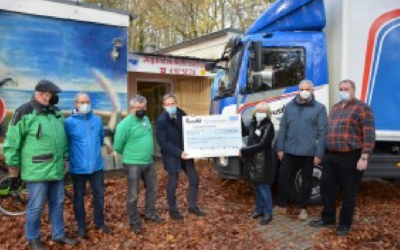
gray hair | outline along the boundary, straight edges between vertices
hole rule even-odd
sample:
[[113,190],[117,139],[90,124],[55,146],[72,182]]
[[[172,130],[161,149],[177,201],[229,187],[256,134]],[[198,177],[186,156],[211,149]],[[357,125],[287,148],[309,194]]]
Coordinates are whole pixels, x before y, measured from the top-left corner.
[[84,95],[88,97],[89,101],[90,99],[90,98],[88,94],[83,92],[80,92],[76,94],[74,98],[75,103],[78,101],[79,97],[84,96]]
[[143,96],[139,94],[137,94],[133,97],[132,97],[129,103],[131,108],[133,105],[134,107],[134,104],[138,102],[140,103],[144,103],[144,105],[145,107],[147,103],[147,99]]
[[356,90],[356,86],[354,82],[355,81],[353,81],[349,79],[345,79],[345,80],[340,81],[339,86],[343,83],[347,83],[351,85],[350,86],[352,89],[353,90],[355,91]]
[[313,88],[313,84],[311,80],[303,79],[305,80],[302,80],[299,84],[299,88],[300,86],[301,85],[307,83],[308,84],[312,87],[310,88]]
[[164,102],[164,101],[170,98],[173,98],[177,104],[177,100],[175,95],[171,93],[167,93],[169,94],[165,94],[162,99],[163,104]]

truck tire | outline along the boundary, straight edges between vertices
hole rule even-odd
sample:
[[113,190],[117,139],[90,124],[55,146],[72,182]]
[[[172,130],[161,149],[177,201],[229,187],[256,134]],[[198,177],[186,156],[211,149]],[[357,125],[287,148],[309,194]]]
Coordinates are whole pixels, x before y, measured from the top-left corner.
[[[313,173],[312,189],[309,204],[321,204],[322,200],[320,192],[320,183],[322,175],[322,165],[317,165],[319,166],[314,166]],[[291,185],[290,190],[290,202],[293,203],[298,204],[300,199],[300,190],[302,181],[301,174],[302,170],[298,167],[296,167],[292,173],[290,180]]]

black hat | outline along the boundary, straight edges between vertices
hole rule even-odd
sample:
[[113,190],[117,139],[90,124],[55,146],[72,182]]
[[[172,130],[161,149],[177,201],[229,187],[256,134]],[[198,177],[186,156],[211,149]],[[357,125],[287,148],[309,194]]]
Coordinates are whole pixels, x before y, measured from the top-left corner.
[[38,82],[35,88],[35,91],[41,92],[45,92],[58,93],[62,91],[59,87],[52,82],[47,80],[42,80]]

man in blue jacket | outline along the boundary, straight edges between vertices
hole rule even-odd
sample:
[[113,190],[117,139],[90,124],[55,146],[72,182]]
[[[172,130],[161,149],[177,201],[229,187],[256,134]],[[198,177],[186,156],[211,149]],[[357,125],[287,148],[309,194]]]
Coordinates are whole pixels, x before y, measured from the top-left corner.
[[312,185],[312,176],[314,165],[320,164],[325,151],[325,141],[327,125],[327,114],[326,107],[315,99],[313,92],[313,85],[311,81],[307,80],[302,80],[299,85],[299,93],[286,107],[280,123],[279,131],[276,142],[278,157],[281,161],[281,165],[279,169],[278,194],[276,213],[285,214],[288,196],[289,182],[292,170],[296,166],[300,166],[302,175],[302,183],[299,202],[300,210],[298,218],[305,221],[308,217],[307,209],[310,197]]
[[104,175],[103,171],[104,165],[101,153],[101,149],[104,138],[104,133],[103,124],[101,118],[93,113],[90,106],[90,97],[85,93],[78,93],[75,98],[75,108],[72,112],[71,116],[65,121],[65,128],[68,139],[69,147],[69,166],[68,170],[72,177],[74,192],[73,205],[75,216],[78,226],[78,233],[80,238],[85,239],[87,227],[86,222],[86,215],[84,203],[84,199],[86,192],[86,182],[89,181],[93,195],[94,215],[94,220],[96,228],[106,234],[111,234],[111,230],[104,224]]
[[158,117],[156,125],[156,135],[158,143],[161,148],[161,152],[165,169],[168,173],[167,190],[167,200],[169,208],[170,217],[175,220],[182,220],[183,217],[177,208],[176,201],[176,190],[180,171],[183,170],[186,174],[189,180],[188,208],[188,212],[200,217],[206,214],[197,207],[197,202],[199,179],[194,163],[194,159],[187,159],[187,155],[183,150],[183,142],[182,117],[186,115],[184,111],[178,108],[175,96],[172,94],[166,94],[163,98],[163,105],[165,112]]

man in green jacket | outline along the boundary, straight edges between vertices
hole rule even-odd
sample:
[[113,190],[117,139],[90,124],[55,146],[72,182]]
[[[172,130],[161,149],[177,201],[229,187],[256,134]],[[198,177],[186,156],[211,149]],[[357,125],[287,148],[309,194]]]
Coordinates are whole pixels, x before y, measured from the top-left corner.
[[122,155],[124,168],[126,169],[128,182],[127,199],[127,210],[130,227],[133,232],[137,234],[141,233],[142,229],[137,207],[137,203],[140,181],[143,178],[146,188],[146,212],[145,219],[159,223],[163,221],[156,213],[155,208],[157,193],[157,180],[155,170],[153,164],[153,153],[154,149],[153,142],[153,131],[152,126],[145,112],[146,104],[146,98],[140,95],[137,95],[130,100],[130,114],[117,125],[114,141],[114,150],[118,153]]
[[59,98],[57,94],[62,90],[53,83],[47,80],[42,80],[36,85],[34,97],[28,102],[19,107],[15,112],[9,125],[4,144],[4,152],[6,159],[6,163],[9,167],[10,174],[16,178],[20,173],[22,180],[26,182],[29,197],[25,225],[25,231],[29,248],[35,250],[45,249],[43,243],[40,239],[40,232],[41,216],[47,196],[52,234],[52,240],[57,243],[69,245],[75,245],[76,241],[65,236],[63,216],[64,194],[64,170],[66,154],[68,148],[66,135],[64,129],[64,118],[62,114],[56,106]]

